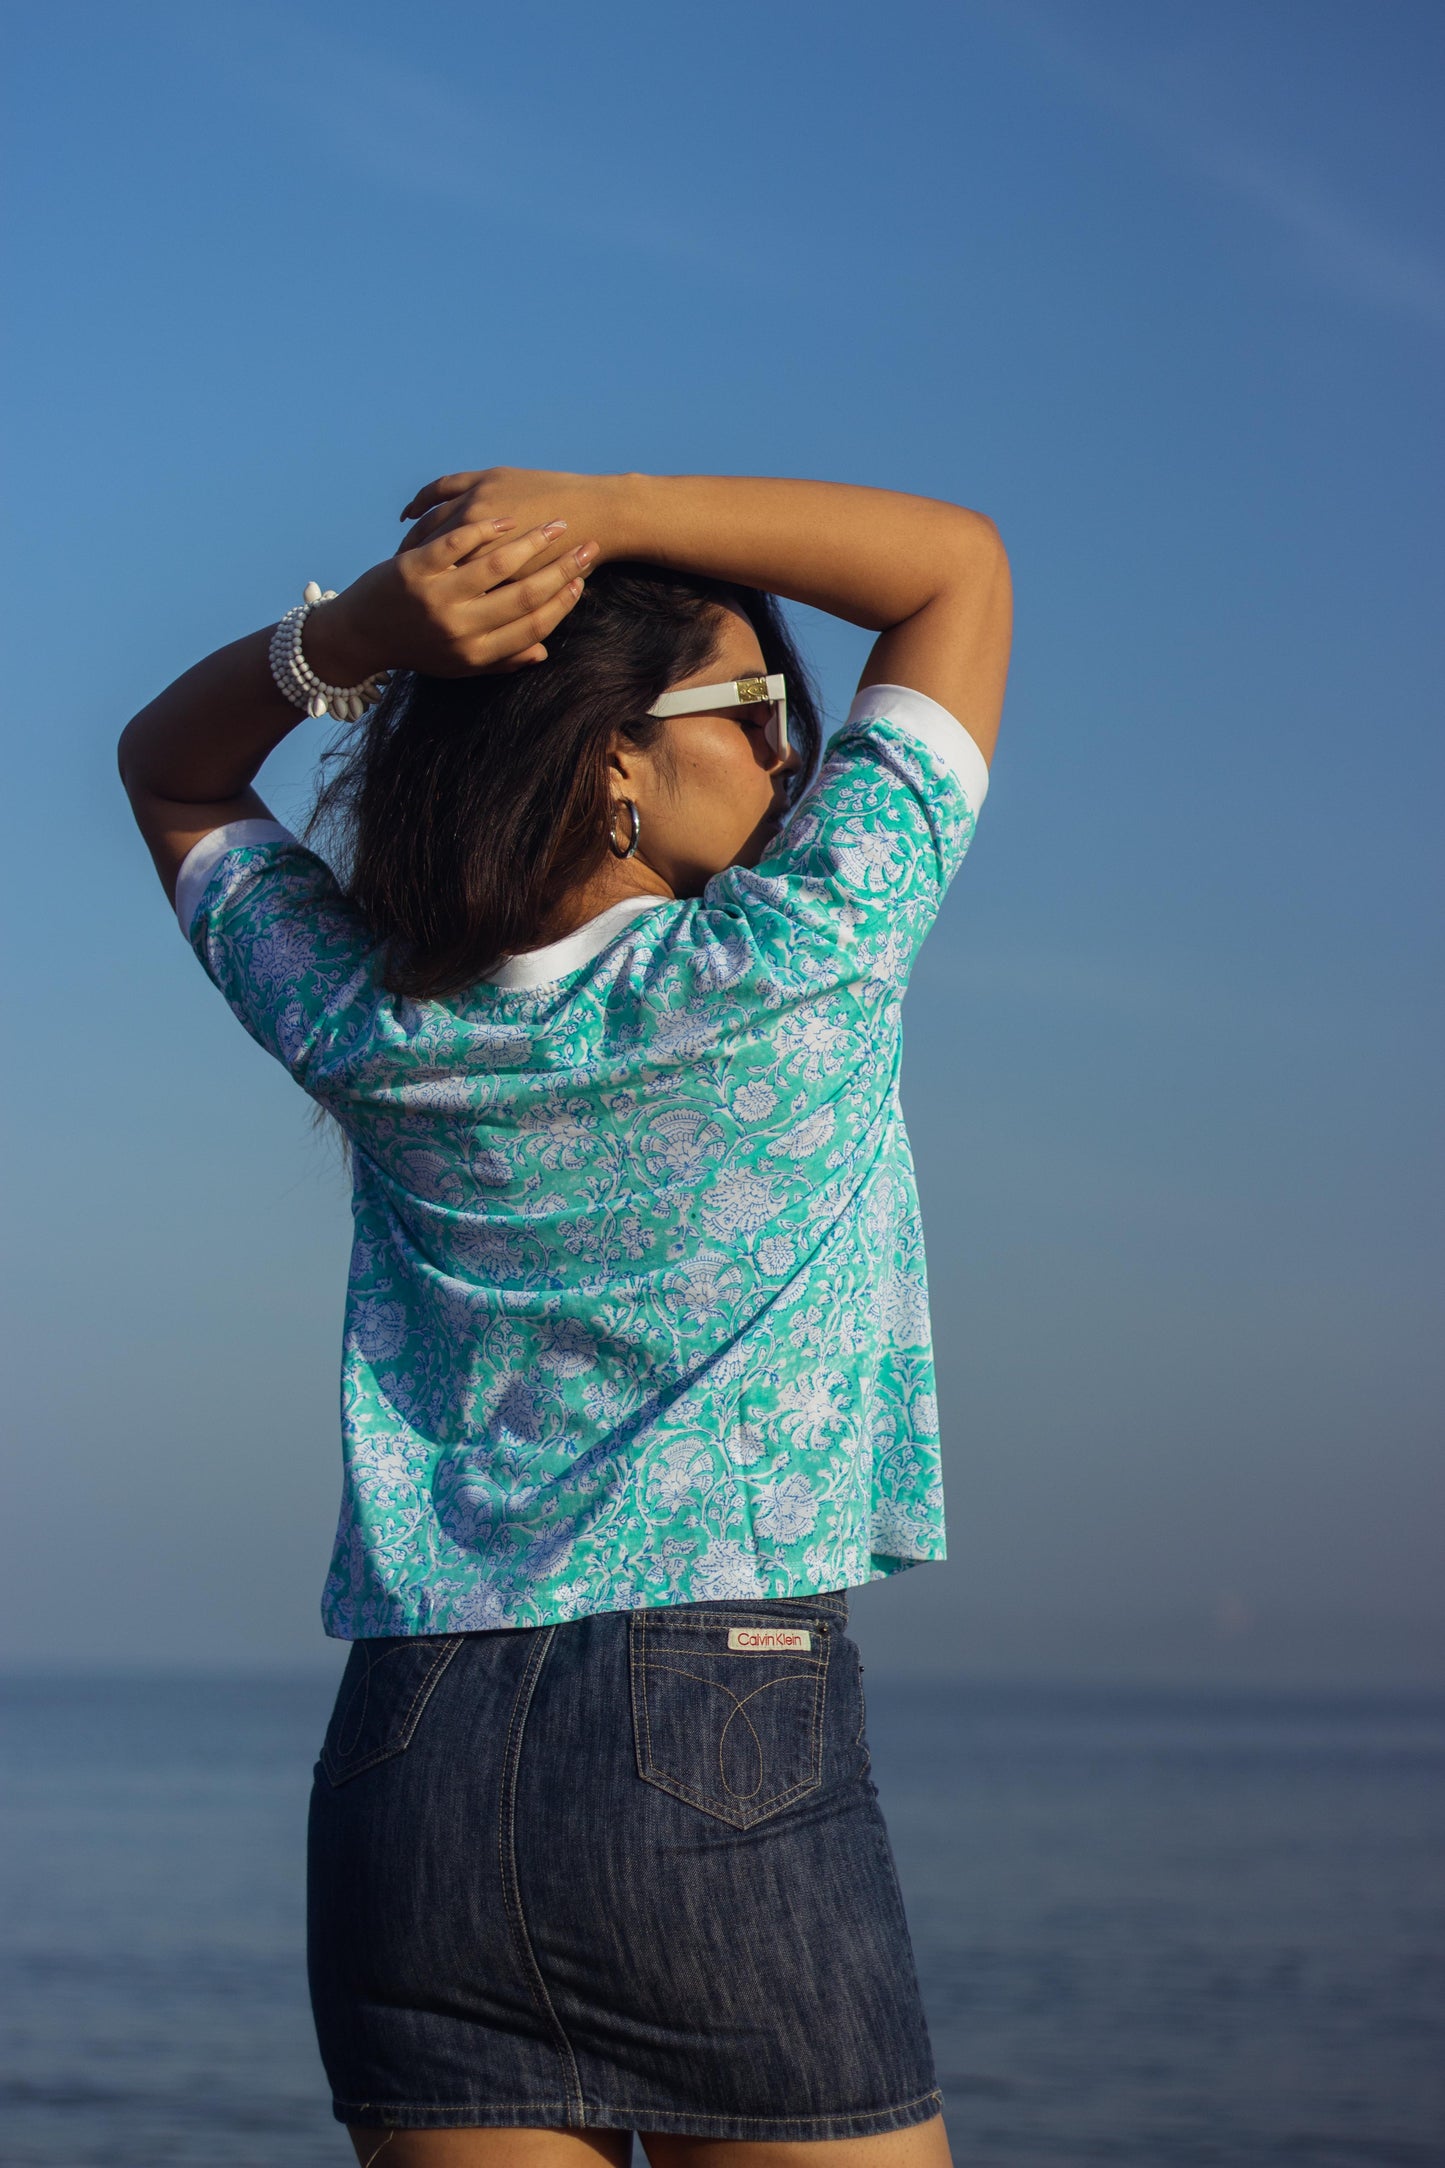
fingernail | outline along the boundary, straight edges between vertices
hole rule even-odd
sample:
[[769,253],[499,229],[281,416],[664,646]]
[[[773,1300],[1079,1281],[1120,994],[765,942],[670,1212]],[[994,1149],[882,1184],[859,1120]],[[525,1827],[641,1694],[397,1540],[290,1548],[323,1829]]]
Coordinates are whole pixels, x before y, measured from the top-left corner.
[[544,526],[540,531],[544,538],[552,538],[565,530],[567,523],[565,519],[557,519]]
[[579,578],[574,578],[567,581],[568,588],[574,597],[581,594],[584,582]]
[[514,517],[498,517],[491,522],[493,530],[497,532],[508,530],[517,524]]
[[591,562],[597,553],[597,544],[588,542],[575,552],[576,561],[580,566],[584,566]]

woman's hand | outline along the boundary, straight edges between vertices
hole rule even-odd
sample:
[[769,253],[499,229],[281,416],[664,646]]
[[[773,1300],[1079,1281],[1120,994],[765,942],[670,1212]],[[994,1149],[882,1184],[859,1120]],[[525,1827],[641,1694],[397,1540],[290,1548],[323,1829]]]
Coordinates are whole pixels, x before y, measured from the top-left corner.
[[488,523],[501,516],[526,527],[561,517],[567,521],[572,532],[584,532],[596,538],[600,559],[621,554],[619,527],[625,477],[503,467],[451,473],[435,479],[413,497],[400,516],[418,522],[400,546],[403,553],[421,548],[434,538],[463,526]]
[[354,685],[378,670],[409,669],[435,676],[451,677],[507,671],[546,660],[545,638],[582,593],[584,574],[597,558],[595,541],[571,547],[563,540],[567,519],[553,516],[517,535],[514,515],[491,515],[440,526],[431,538],[373,567],[331,602],[317,608],[307,618],[303,637],[307,661],[325,683]]

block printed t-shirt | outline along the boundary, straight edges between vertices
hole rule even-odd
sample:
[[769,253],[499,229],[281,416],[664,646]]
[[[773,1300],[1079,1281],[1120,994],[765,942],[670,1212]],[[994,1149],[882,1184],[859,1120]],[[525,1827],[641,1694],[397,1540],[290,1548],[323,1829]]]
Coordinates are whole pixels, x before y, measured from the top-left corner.
[[729,866],[692,899],[626,898],[561,942],[515,956],[460,997],[418,1001],[379,989],[372,942],[323,861],[273,822],[240,822],[201,839],[180,871],[176,907],[198,957],[245,1027],[339,1123],[352,1145],[354,1231],[342,1359],[343,1502],[322,1608],[326,1631],[343,1639],[537,1625],[593,1613],[718,1598],[780,1597],[852,1586],[945,1554],[937,1414],[920,1213],[899,1096],[901,1001],[913,960],[972,837],[988,774],[977,745],[943,708],[906,687],[872,686],[859,695],[811,787],[755,867]]

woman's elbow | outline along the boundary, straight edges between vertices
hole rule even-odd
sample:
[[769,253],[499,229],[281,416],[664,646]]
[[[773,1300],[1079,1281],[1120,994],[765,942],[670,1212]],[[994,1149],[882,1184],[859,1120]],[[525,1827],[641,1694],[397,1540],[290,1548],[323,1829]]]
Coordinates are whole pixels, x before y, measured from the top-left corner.
[[974,509],[962,506],[952,508],[958,516],[960,546],[977,555],[980,551],[995,557],[1006,557],[1006,551],[1000,531],[995,521],[988,515]]
[[952,518],[943,546],[941,590],[977,589],[982,582],[992,586],[1008,578],[1008,555],[996,522],[987,515],[964,506],[951,506]]

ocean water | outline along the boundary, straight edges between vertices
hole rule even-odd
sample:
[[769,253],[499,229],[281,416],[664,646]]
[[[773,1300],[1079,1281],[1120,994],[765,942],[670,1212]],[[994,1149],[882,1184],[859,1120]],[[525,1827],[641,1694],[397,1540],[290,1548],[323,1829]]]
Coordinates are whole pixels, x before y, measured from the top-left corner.
[[[909,1908],[959,2168],[1068,2168],[1095,2162],[1166,2168],[1430,2168],[1445,2163],[1445,1702],[1425,1699],[1221,1696],[899,1684],[868,1675],[870,1737]],[[312,2036],[303,1975],[303,1837],[306,1794],[331,1691],[324,1682],[135,1680],[7,1682],[0,1690],[0,1889],[3,1911],[0,2161],[8,2168],[326,2168],[353,2158],[330,2112]]]

